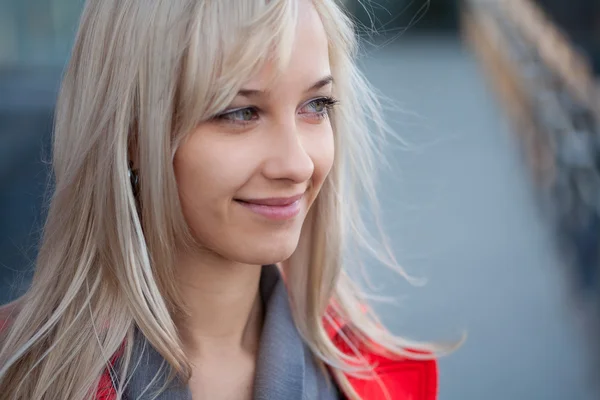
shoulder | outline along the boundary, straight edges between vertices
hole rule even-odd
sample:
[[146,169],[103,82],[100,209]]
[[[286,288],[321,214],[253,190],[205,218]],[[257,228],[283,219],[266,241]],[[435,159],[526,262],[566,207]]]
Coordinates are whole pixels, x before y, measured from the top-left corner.
[[[358,340],[352,340],[352,344],[362,357],[373,366],[374,379],[364,379],[348,375],[346,376],[355,391],[365,400],[403,400],[407,399],[416,400],[437,400],[438,384],[438,368],[437,361],[432,357],[427,357],[426,353],[415,351],[407,350],[408,355],[414,354],[414,357],[407,356],[403,358],[392,356],[385,356],[383,350],[379,351],[377,343],[368,343]],[[329,330],[329,334],[338,349],[347,354],[353,354],[353,350],[344,338],[353,336],[346,325],[342,325],[337,331]]]

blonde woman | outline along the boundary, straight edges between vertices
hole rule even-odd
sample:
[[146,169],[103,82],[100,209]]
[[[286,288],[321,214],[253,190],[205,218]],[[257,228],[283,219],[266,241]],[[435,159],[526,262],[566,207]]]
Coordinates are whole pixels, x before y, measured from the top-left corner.
[[380,122],[376,100],[355,65],[357,45],[350,20],[332,0],[88,0],[57,104],[53,165],[56,183],[32,284],[25,296],[2,308],[0,360],[0,399],[54,400],[73,399],[195,399],[397,399],[430,400],[437,396],[436,349],[395,337],[382,326],[362,298],[341,255],[359,243],[381,255],[368,241],[359,213],[360,195],[373,199],[372,172],[376,139],[366,121]]

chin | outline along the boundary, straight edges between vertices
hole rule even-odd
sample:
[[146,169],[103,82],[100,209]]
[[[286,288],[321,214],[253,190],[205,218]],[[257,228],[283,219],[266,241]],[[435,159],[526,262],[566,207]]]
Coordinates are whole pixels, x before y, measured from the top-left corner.
[[234,259],[239,262],[247,264],[258,265],[267,265],[281,262],[290,258],[298,246],[299,234],[297,235],[290,235],[286,237],[270,238],[260,239],[262,238],[253,238],[235,251]]

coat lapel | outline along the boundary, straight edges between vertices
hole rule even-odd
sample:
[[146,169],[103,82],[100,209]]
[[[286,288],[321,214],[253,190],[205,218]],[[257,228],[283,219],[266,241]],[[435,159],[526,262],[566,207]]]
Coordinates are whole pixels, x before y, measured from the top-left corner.
[[310,350],[305,344],[293,321],[286,287],[275,266],[265,266],[261,283],[261,290],[266,306],[265,320],[261,337],[254,392],[254,400],[268,400],[279,399],[294,400],[313,399],[332,400],[340,398],[335,388],[317,366],[312,357]]
[[167,381],[169,370],[168,365],[164,359],[150,344],[139,330],[135,331],[135,342],[132,359],[133,365],[133,371],[125,388],[124,399],[129,400],[192,400],[191,392],[187,386],[178,380],[174,380],[162,393],[160,390]]

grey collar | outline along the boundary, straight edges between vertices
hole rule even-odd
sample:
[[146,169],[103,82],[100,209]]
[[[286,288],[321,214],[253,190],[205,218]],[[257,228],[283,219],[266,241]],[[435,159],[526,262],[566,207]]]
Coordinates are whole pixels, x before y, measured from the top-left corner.
[[[314,362],[311,352],[302,339],[293,321],[286,287],[275,265],[263,266],[260,287],[261,296],[265,304],[265,317],[259,350],[253,396],[254,400],[334,400],[342,398],[331,381]],[[166,381],[168,373],[167,363],[138,330],[135,336],[133,363],[137,365],[125,390],[125,400],[193,400],[189,388],[178,380],[173,381],[164,391],[156,395]]]

